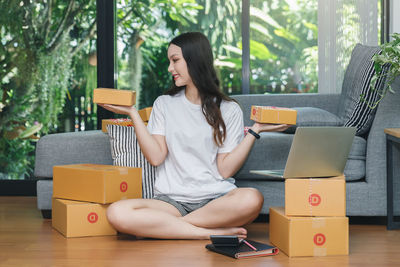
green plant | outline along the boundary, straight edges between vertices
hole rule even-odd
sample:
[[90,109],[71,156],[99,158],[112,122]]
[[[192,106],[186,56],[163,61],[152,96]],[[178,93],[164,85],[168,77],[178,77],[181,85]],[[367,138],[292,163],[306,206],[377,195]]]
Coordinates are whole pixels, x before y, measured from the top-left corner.
[[[392,84],[396,78],[400,75],[400,33],[394,33],[390,36],[392,36],[393,40],[389,42],[385,43],[381,45],[382,53],[374,55],[372,59],[374,63],[375,75],[372,77],[370,85],[370,90],[378,90],[378,99],[374,102],[370,103],[370,102],[366,100],[364,95],[361,96],[361,99],[366,102],[368,106],[372,109],[376,108],[380,101],[386,96],[387,92],[395,93],[392,88]],[[384,83],[383,89],[377,88],[376,83],[381,79]]]

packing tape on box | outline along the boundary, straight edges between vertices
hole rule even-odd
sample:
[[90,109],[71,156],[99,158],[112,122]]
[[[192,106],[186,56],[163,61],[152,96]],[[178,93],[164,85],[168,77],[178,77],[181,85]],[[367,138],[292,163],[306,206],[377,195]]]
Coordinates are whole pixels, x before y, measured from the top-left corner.
[[[319,179],[315,179],[309,178],[309,192],[308,196],[309,210],[309,215],[312,216],[313,216],[313,206],[315,205],[311,204],[315,202],[313,202],[314,188],[314,184],[318,183],[318,185],[321,181]],[[320,195],[319,197],[319,201],[321,201]],[[316,205],[320,205],[321,204],[320,202]]]
[[280,112],[278,109],[277,114],[277,119],[279,123],[280,121]]
[[123,175],[127,175],[128,173],[128,169],[126,168],[118,168],[120,174]]
[[326,256],[327,254],[327,249],[325,248],[315,247],[313,252],[313,256]]
[[315,229],[321,228],[326,226],[326,219],[324,218],[319,217],[317,218],[312,218],[312,228]]

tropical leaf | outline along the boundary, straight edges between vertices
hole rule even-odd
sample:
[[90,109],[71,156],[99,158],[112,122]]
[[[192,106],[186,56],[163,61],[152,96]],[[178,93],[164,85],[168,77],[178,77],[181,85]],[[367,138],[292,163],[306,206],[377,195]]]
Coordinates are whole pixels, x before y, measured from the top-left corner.
[[300,41],[300,39],[296,36],[285,29],[283,28],[278,29],[274,30],[274,32],[276,35],[286,39],[291,42],[294,43],[296,43]]
[[270,25],[275,28],[282,28],[273,18],[266,13],[261,10],[261,9],[251,6],[250,7],[250,16],[256,17],[262,20],[266,23]]
[[268,29],[262,25],[256,22],[250,22],[250,29],[253,30],[257,31],[264,35],[265,36],[269,39],[273,39],[272,38],[271,34],[270,34]]
[[263,44],[259,42],[252,40],[250,40],[250,54],[254,56],[258,59],[263,60],[273,59],[274,61],[277,57],[277,56],[271,53],[267,47]]

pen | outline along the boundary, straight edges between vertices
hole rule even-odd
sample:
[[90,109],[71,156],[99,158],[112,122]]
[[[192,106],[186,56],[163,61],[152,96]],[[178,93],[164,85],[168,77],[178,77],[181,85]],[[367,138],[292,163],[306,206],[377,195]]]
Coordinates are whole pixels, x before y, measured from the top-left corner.
[[244,242],[244,243],[255,251],[257,251],[257,248],[256,248],[248,242],[247,241],[243,239],[242,242]]

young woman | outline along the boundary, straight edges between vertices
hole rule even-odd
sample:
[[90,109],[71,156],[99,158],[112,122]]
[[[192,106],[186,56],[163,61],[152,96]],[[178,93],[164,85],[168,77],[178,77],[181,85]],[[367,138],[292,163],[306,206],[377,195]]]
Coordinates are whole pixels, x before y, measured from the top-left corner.
[[238,104],[220,92],[219,83],[213,64],[213,56],[209,41],[203,34],[195,32],[182,34],[171,41],[168,48],[169,71],[173,77],[173,85],[170,91],[156,99],[147,128],[135,108],[107,105],[101,105],[105,108],[116,113],[129,115],[133,121],[138,141],[144,156],[153,165],[157,167],[154,199],[136,199],[122,200],[110,205],[107,211],[108,220],[118,231],[142,237],[173,239],[208,239],[210,235],[237,235],[244,238],[248,233],[242,226],[251,222],[258,216],[263,204],[263,195],[254,188],[237,188],[231,176],[235,174],[243,164],[249,153],[259,132],[268,131],[284,131],[288,125],[254,124],[250,129],[254,132],[244,137],[243,114]]

